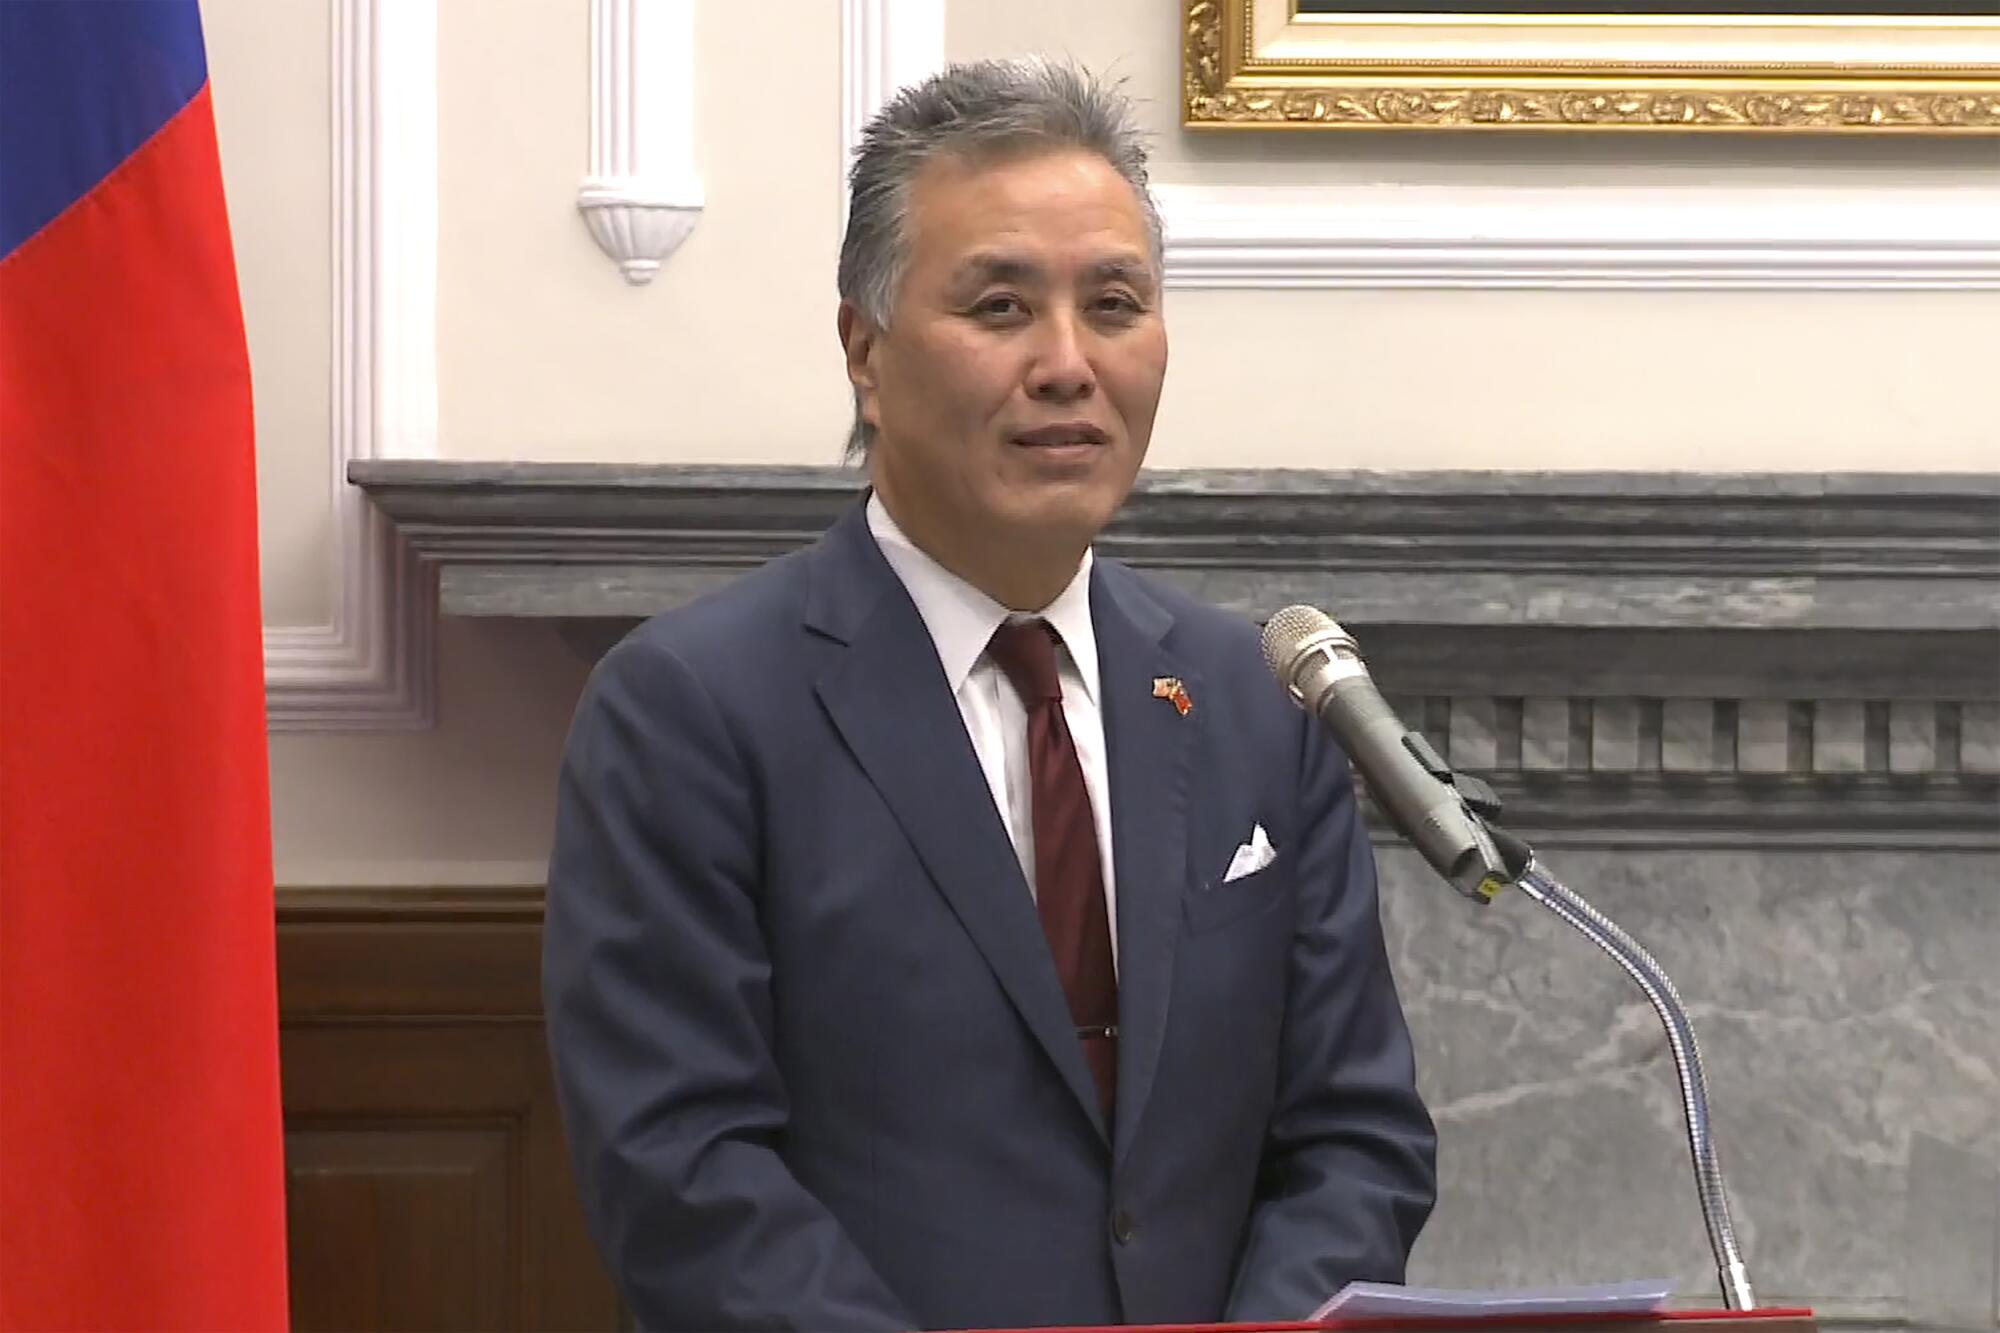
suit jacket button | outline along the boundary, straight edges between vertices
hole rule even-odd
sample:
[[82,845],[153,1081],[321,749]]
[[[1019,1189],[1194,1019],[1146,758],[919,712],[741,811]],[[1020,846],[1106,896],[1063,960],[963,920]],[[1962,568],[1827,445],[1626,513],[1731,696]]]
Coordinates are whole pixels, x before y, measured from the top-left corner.
[[1114,1214],[1111,1220],[1111,1229],[1114,1240],[1121,1245],[1130,1243],[1136,1234],[1136,1223],[1128,1210],[1120,1208]]

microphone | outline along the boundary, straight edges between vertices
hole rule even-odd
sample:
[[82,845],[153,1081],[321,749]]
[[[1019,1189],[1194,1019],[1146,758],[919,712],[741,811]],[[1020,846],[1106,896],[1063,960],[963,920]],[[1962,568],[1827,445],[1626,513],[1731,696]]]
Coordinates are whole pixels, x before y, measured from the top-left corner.
[[1292,605],[1277,612],[1263,628],[1262,645],[1269,666],[1294,700],[1334,730],[1380,808],[1434,869],[1467,896],[1482,904],[1511,884],[1592,941],[1640,986],[1664,1026],[1676,1068],[1697,1188],[1725,1303],[1731,1310],[1755,1309],[1756,1299],[1735,1233],[1711,1126],[1705,1078],[1694,1033],[1677,989],[1651,954],[1621,928],[1546,871],[1527,844],[1497,825],[1498,801],[1476,777],[1454,775],[1426,739],[1404,728],[1372,683],[1353,637],[1330,617],[1310,606]]
[[1467,897],[1483,904],[1518,879],[1530,859],[1526,846],[1489,825],[1482,816],[1497,814],[1499,804],[1483,781],[1454,774],[1425,738],[1403,726],[1371,680],[1354,638],[1328,615],[1312,607],[1294,604],[1279,611],[1263,626],[1262,647],[1269,666],[1297,704],[1333,729],[1384,814],[1436,871]]

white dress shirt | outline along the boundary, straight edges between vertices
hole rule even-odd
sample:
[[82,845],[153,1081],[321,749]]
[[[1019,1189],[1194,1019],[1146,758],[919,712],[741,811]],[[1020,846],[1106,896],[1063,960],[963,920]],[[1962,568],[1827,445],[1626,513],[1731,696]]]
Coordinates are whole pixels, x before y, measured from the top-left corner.
[[[994,631],[1006,620],[1034,617],[1016,614],[935,561],[902,532],[878,496],[871,493],[865,510],[871,533],[923,619],[1031,893],[1035,891],[1032,795],[1026,737],[1026,709],[1000,667],[985,651]],[[1092,553],[1087,550],[1073,579],[1038,615],[1054,628],[1062,645],[1057,657],[1064,715],[1079,758],[1095,824],[1115,967],[1117,954],[1116,905],[1106,748],[1099,696],[1098,657],[1088,598]]]

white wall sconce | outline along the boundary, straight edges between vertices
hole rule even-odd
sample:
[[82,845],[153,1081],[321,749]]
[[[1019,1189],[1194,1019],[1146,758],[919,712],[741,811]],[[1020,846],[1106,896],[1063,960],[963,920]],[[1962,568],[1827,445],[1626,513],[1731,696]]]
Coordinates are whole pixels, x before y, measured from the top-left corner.
[[577,204],[594,238],[631,285],[645,285],[692,230],[704,205],[693,157],[694,69],[693,0],[590,0],[591,54],[590,171],[579,188]]

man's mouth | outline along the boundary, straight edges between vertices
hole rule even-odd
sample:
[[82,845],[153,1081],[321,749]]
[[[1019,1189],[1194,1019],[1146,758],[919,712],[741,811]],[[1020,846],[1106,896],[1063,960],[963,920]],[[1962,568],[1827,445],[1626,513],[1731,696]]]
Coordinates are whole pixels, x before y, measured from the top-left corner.
[[1102,429],[1088,423],[1071,422],[1056,424],[1017,434],[1011,437],[1014,443],[1029,447],[1050,448],[1102,445],[1108,443],[1108,437]]

